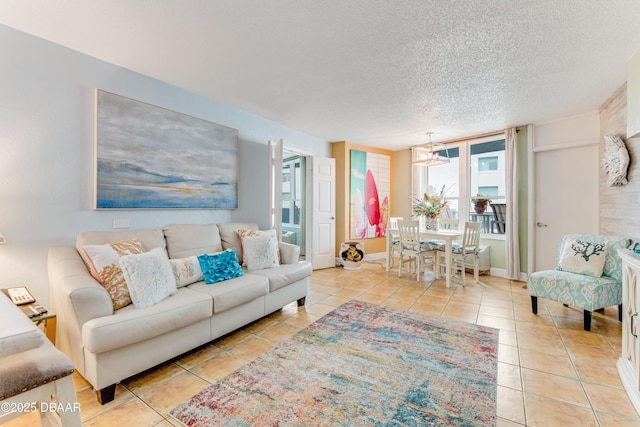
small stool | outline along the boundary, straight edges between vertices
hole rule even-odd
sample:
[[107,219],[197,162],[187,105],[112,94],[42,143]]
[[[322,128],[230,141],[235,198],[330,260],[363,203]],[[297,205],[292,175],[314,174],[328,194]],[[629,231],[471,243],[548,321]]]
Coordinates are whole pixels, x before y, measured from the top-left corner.
[[46,339],[42,346],[31,350],[20,352],[0,358],[0,424],[19,417],[29,412],[39,411],[42,425],[81,426],[80,408],[76,398],[73,380],[71,375],[74,371],[74,367],[70,359]]

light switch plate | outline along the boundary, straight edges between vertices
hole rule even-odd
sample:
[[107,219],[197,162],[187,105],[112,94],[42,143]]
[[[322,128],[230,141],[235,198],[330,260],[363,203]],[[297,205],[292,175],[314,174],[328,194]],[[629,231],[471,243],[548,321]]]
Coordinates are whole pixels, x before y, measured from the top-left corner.
[[130,227],[130,223],[129,219],[123,218],[125,219],[114,219],[113,222],[113,228],[116,229],[126,229]]

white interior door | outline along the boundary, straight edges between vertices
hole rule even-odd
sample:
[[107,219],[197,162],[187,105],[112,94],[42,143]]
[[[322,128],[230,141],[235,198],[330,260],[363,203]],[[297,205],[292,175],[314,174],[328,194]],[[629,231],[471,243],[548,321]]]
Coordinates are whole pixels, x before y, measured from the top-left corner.
[[598,196],[599,192],[598,175],[598,144],[569,147],[534,152],[534,164],[535,184],[533,203],[533,234],[535,260],[529,267],[530,272],[556,268],[559,243],[563,235],[568,233],[591,234],[598,234]]
[[312,217],[312,233],[311,237],[312,245],[312,250],[311,261],[314,269],[318,269],[335,267],[335,198],[336,174],[335,159],[329,158],[319,158],[313,157],[311,159],[313,190]]

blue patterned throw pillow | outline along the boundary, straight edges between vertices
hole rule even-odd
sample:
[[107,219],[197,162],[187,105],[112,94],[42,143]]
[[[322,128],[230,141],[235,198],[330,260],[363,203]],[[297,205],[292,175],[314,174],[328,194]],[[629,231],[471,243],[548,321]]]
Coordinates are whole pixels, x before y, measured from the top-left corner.
[[226,250],[226,251],[216,254],[211,255],[207,254],[200,255],[197,257],[204,276],[205,284],[211,284],[237,277],[243,276],[244,273],[238,262],[235,250]]

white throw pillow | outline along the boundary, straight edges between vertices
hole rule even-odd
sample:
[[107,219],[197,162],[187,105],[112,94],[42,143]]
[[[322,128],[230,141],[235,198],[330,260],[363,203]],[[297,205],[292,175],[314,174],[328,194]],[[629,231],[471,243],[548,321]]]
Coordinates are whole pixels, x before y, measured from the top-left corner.
[[128,287],[133,305],[137,308],[142,308],[149,307],[176,293],[176,280],[164,249],[160,248],[156,248],[148,252],[141,254],[123,256],[118,260]]
[[606,259],[608,245],[606,241],[602,242],[590,241],[586,239],[581,239],[565,238],[557,270],[565,271],[573,273],[596,277],[601,277]]
[[265,269],[277,267],[279,265],[278,254],[278,242],[274,234],[263,234],[251,236],[245,236],[242,240],[243,251],[246,267],[248,271]]
[[188,257],[175,259],[168,259],[176,279],[177,287],[181,287],[203,280],[203,272],[199,262],[197,256],[192,256]]

